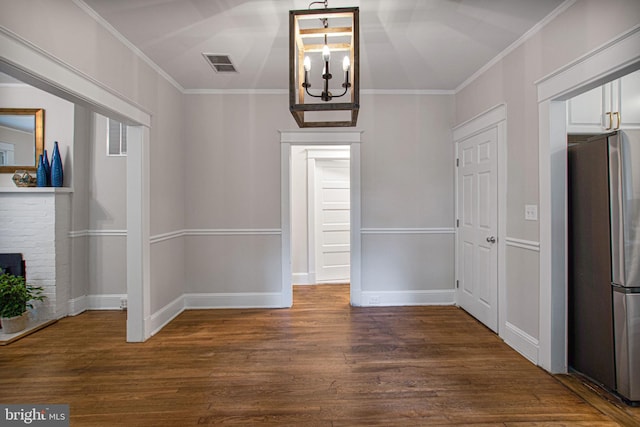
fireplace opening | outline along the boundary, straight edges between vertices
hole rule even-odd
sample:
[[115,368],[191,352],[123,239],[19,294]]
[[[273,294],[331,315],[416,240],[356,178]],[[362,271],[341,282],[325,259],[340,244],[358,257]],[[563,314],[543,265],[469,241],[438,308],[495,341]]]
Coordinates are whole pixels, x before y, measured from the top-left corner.
[[26,279],[26,271],[25,262],[21,253],[12,253],[10,254],[0,254],[0,272],[4,273],[8,273],[17,276],[22,276]]

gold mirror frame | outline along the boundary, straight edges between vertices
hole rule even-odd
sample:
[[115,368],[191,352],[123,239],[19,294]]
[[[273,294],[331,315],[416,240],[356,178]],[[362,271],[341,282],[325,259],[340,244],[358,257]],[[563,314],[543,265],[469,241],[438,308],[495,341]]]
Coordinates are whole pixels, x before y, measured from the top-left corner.
[[15,173],[16,170],[36,171],[38,158],[44,151],[44,109],[29,109],[7,108],[0,108],[0,115],[33,115],[35,119],[35,127],[34,131],[35,139],[34,143],[35,145],[35,157],[32,165],[16,165],[0,166],[0,173]]

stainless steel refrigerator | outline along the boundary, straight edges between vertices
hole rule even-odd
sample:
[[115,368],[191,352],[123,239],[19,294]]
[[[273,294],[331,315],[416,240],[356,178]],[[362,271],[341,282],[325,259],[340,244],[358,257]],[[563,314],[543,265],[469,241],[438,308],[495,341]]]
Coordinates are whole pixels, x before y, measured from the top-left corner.
[[587,376],[617,393],[628,401],[640,402],[640,131],[619,131],[611,134],[593,136],[583,141],[571,143],[576,137],[570,139],[568,154],[568,177],[569,193],[568,206],[569,290],[569,367]]

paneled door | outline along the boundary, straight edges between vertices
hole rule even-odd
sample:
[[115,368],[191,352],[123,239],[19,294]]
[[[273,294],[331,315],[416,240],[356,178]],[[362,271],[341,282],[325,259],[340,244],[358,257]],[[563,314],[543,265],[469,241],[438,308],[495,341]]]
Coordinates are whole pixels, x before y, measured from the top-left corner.
[[459,282],[458,295],[458,304],[496,333],[498,326],[498,285],[497,232],[498,228],[497,183],[497,128],[492,128],[458,142],[457,194],[458,200],[458,278]]
[[350,278],[350,173],[349,160],[343,159],[316,159],[315,164],[315,253],[316,283],[328,283],[349,282]]

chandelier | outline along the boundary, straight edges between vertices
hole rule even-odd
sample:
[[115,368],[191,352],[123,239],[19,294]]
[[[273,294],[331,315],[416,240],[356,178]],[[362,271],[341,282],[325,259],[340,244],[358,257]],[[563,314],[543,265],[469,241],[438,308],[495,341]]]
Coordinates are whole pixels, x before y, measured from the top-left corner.
[[[312,2],[307,10],[290,10],[289,23],[289,88],[290,110],[299,127],[347,127],[356,125],[359,108],[359,7],[339,8],[328,8],[328,0]],[[342,69],[342,83],[336,85],[333,72],[335,68]],[[317,4],[323,4],[324,8],[311,8]]]

